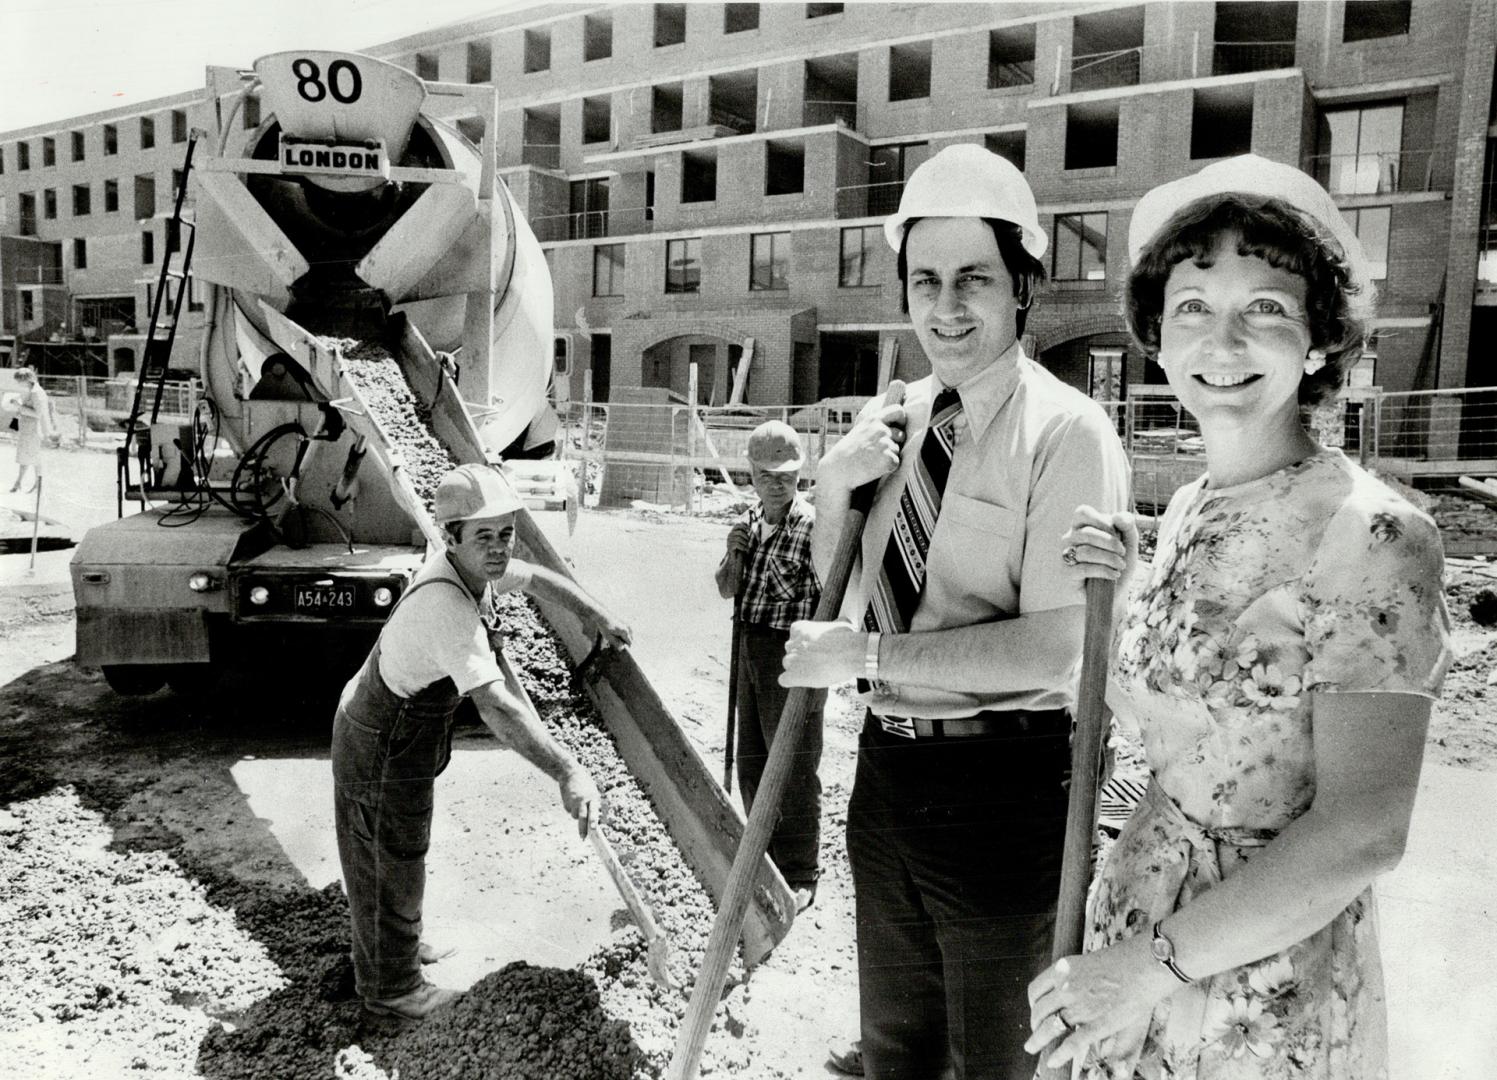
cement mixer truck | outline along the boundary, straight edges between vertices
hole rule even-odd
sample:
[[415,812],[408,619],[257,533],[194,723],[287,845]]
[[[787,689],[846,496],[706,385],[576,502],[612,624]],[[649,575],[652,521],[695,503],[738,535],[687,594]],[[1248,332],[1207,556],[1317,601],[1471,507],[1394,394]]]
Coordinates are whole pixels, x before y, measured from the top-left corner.
[[[230,664],[249,663],[280,691],[298,657],[330,674],[358,663],[429,550],[444,543],[428,509],[441,474],[457,463],[504,462],[534,445],[526,430],[547,420],[546,390],[553,363],[552,288],[542,251],[493,165],[490,147],[470,141],[451,120],[468,117],[495,131],[498,94],[489,86],[426,82],[392,64],[357,54],[303,50],[264,56],[249,71],[209,68],[204,127],[190,140],[185,171],[196,195],[179,273],[209,287],[200,365],[205,397],[190,425],[164,419],[138,395],[119,462],[121,501],[139,500],[143,510],[87,532],[71,563],[77,614],[77,662],[98,668],[117,692],[200,691]],[[744,823],[627,651],[597,664],[589,629],[563,608],[538,601],[539,613],[605,726],[609,740],[700,882],[720,897]],[[794,919],[794,899],[774,866],[761,859],[743,941],[745,962],[756,963],[785,935]],[[571,573],[528,512],[516,520],[518,554],[562,574]],[[143,363],[143,377],[166,371],[169,344]],[[258,102],[258,124],[243,121],[250,100]]]
[[456,461],[499,460],[546,412],[553,348],[551,283],[541,248],[494,168],[492,151],[467,139],[453,121],[468,116],[494,132],[498,99],[493,87],[424,82],[407,70],[366,56],[308,49],[263,56],[250,71],[210,67],[205,104],[184,171],[195,195],[187,267],[208,304],[199,365],[206,396],[191,426],[141,413],[121,462],[122,495],[149,508],[88,532],[73,560],[79,662],[99,667],[114,690],[129,693],[203,685],[225,662],[267,649],[328,655],[365,648],[437,535],[425,507],[440,472]]

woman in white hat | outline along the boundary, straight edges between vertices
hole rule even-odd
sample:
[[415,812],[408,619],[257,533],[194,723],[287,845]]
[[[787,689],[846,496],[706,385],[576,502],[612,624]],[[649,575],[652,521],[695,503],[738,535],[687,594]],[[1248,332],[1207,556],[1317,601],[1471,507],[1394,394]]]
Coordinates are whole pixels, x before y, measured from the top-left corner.
[[1131,220],[1127,315],[1133,335],[1161,363],[1175,392],[1201,424],[1208,472],[1175,494],[1161,524],[1154,563],[1130,601],[1126,585],[1137,562],[1137,532],[1130,519],[1079,508],[1063,554],[1077,575],[1119,577],[1120,617],[1108,694],[1115,715],[1140,729],[1152,779],[1148,792],[1108,856],[1089,911],[1087,953],[1052,964],[1031,983],[1033,1049],[1054,1063],[1084,1057],[1087,1077],[1386,1077],[1385,1017],[1371,881],[1399,861],[1407,834],[1430,710],[1451,659],[1441,543],[1432,520],[1307,431],[1300,409],[1332,395],[1359,351],[1373,291],[1365,256],[1328,194],[1297,168],[1246,155],[1148,192]]
[[9,490],[13,493],[21,490],[29,469],[35,476],[28,490],[34,490],[40,478],[41,449],[44,441],[51,442],[53,433],[52,408],[49,397],[38,381],[34,370],[29,367],[19,367],[12,374],[21,391],[18,396],[16,457],[18,468],[16,479]]

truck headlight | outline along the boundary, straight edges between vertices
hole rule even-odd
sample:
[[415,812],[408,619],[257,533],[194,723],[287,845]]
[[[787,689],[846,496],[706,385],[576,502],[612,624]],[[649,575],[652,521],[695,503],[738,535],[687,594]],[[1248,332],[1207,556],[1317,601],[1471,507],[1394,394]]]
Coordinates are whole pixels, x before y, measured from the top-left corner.
[[207,592],[214,588],[215,584],[211,575],[202,571],[193,573],[189,578],[188,583],[189,589],[195,592]]
[[249,599],[251,604],[259,606],[265,605],[269,599],[269,590],[263,586],[254,586],[249,593]]
[[383,608],[388,607],[393,602],[394,596],[393,592],[388,586],[380,586],[375,589],[372,596],[373,602],[376,607]]

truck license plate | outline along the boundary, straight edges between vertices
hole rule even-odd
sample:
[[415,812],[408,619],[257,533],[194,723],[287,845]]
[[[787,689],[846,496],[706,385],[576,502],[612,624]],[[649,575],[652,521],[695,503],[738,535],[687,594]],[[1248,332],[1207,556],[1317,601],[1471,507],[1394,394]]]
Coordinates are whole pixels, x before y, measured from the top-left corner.
[[312,585],[296,585],[294,593],[294,610],[300,612],[315,613],[349,611],[355,607],[355,590],[352,584],[316,584]]

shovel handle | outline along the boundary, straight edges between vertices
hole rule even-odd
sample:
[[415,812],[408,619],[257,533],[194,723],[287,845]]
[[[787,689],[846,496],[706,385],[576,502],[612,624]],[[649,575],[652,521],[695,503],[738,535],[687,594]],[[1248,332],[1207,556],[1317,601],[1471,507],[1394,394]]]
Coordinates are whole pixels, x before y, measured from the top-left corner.
[[[667,1080],[695,1080],[711,1023],[742,928],[760,860],[766,853],[810,707],[812,690],[800,686],[790,690],[780,718],[761,780],[726,882],[719,907],[666,1074]],[[853,492],[834,554],[813,618],[819,622],[837,618],[861,545],[864,524],[875,493],[876,483],[871,481]],[[884,404],[901,404],[905,385],[897,380],[890,384]]]
[[741,610],[744,587],[741,581],[734,597],[730,646],[726,735],[724,753],[723,787],[731,795],[733,787],[733,776],[736,746],[737,700],[739,680],[739,663],[742,644]]
[[[1075,730],[1072,743],[1072,770],[1052,956],[1052,960],[1081,953],[1084,942],[1086,897],[1090,881],[1103,736],[1107,718],[1105,696],[1115,585],[1111,579],[1089,578],[1085,581],[1086,614]],[[1043,1064],[1050,1047],[1040,1053],[1039,1080],[1067,1080],[1071,1075],[1070,1065],[1052,1070]]]
[[665,940],[650,909],[628,877],[611,844],[604,835],[602,829],[595,824],[589,831],[588,835],[594,849],[647,943]]

